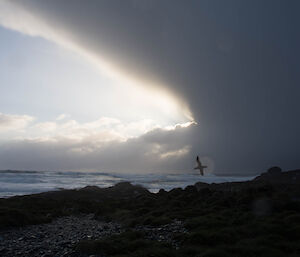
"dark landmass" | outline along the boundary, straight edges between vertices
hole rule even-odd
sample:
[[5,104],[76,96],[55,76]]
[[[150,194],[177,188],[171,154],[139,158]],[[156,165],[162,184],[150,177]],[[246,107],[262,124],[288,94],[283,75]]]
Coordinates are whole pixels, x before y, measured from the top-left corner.
[[63,190],[24,196],[17,196],[0,200],[0,256],[105,256],[158,257],[163,256],[198,257],[241,256],[247,257],[268,256],[300,256],[300,170],[281,172],[280,168],[274,167],[251,181],[214,184],[197,183],[184,189],[177,188],[167,192],[163,189],[154,194],[140,186],[134,186],[125,181],[109,188],[101,188],[90,186],[77,190]]

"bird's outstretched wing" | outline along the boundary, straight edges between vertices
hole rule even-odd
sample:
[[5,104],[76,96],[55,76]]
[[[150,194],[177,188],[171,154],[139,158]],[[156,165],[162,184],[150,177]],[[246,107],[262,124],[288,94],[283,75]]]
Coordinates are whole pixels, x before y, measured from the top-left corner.
[[198,155],[196,159],[196,160],[199,166],[203,166],[202,165],[200,161]]
[[203,176],[204,174],[203,168],[200,168],[199,170],[201,175]]

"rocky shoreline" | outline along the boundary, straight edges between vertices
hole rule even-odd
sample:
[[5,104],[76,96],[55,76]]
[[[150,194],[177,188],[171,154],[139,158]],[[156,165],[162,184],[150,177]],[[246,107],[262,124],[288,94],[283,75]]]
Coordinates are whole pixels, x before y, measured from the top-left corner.
[[300,256],[300,170],[285,172],[272,170],[248,182],[213,184],[197,183],[184,189],[177,188],[167,192],[161,189],[156,195],[139,186],[134,186],[125,181],[109,188],[87,187],[77,190],[65,190],[25,196],[18,196],[0,200],[0,257],[38,257],[58,257],[62,256],[79,257],[91,256],[106,257],[112,256],[133,257],[212,257],[241,256],[246,257],[273,256]]

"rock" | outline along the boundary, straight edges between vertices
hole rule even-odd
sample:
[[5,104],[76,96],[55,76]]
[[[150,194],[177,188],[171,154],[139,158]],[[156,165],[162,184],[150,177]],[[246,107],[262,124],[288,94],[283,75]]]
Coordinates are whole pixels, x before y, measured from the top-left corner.
[[96,239],[114,234],[118,234],[123,231],[120,225],[112,222],[106,223],[91,219],[92,215],[83,215],[79,216],[72,216],[59,218],[48,224],[37,225],[33,225],[17,229],[12,229],[5,231],[3,231],[0,239],[0,257],[13,256],[28,256],[33,257],[42,256],[46,257],[55,256],[79,256],[72,250],[74,245],[82,239]]
[[281,173],[282,171],[282,169],[280,167],[276,166],[269,168],[267,172],[268,174],[273,175],[277,175]]
[[162,189],[160,189],[158,193],[158,194],[163,195],[161,194],[166,194],[168,192],[166,190]]
[[264,182],[276,184],[300,184],[300,170],[285,171],[283,172],[280,167],[272,167],[266,172],[261,174],[261,175],[256,177],[251,183]]

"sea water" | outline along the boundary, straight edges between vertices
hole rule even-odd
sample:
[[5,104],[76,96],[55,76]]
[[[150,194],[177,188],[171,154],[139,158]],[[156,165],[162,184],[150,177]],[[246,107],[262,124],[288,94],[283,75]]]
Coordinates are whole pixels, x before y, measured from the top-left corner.
[[152,192],[158,192],[161,188],[168,190],[179,187],[184,188],[189,185],[193,185],[197,182],[214,183],[245,181],[253,179],[253,177],[218,176],[211,174],[201,176],[197,173],[179,174],[141,174],[121,174],[113,173],[91,172],[77,172],[67,171],[63,172],[47,171],[12,171],[0,171],[0,197],[6,197],[18,195],[24,195],[49,191],[64,189],[72,189],[81,188],[89,185],[98,186],[103,188],[112,186],[119,182],[126,181],[143,186]]

